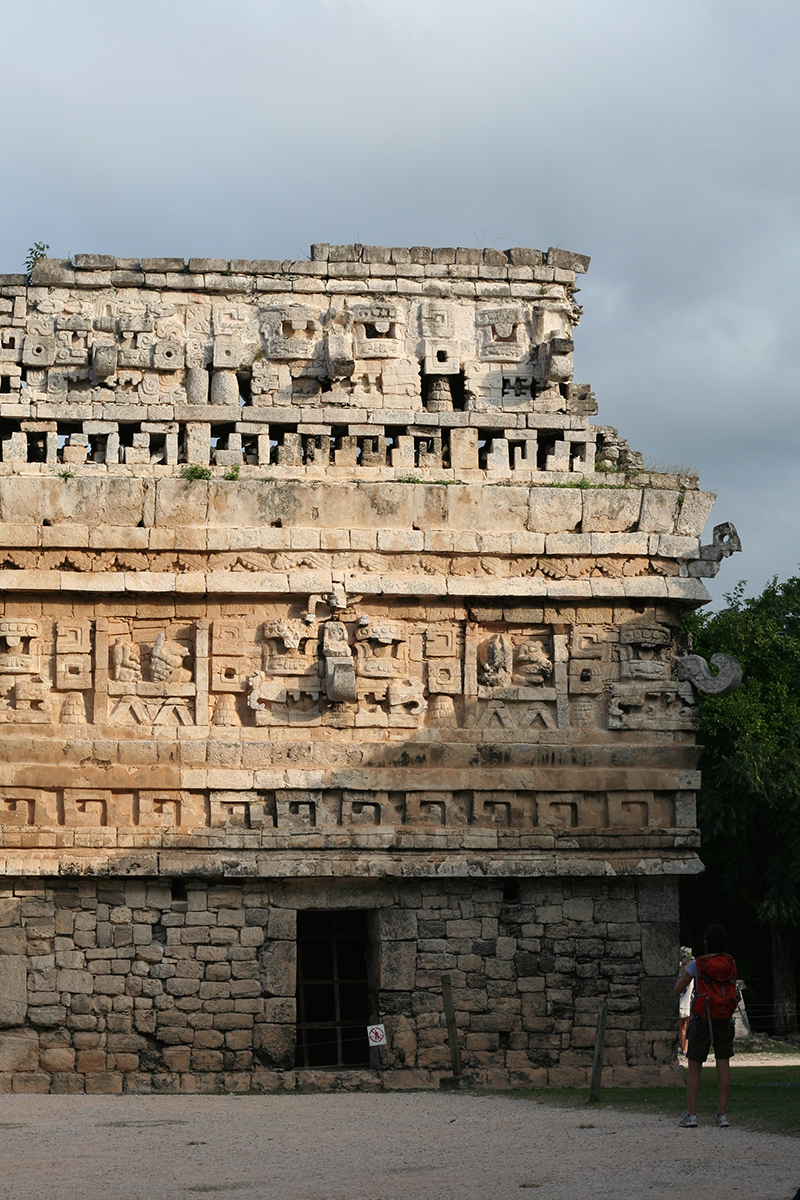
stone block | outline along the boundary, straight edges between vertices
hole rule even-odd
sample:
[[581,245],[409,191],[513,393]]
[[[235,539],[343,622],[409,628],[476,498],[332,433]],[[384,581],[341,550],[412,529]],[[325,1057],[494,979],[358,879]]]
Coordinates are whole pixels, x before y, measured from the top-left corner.
[[27,961],[25,955],[13,954],[5,954],[0,957],[0,1028],[24,1025],[27,1013]]
[[190,1071],[193,1052],[189,1046],[170,1046],[163,1049],[162,1054],[165,1065],[169,1071],[176,1072]]
[[185,480],[162,479],[158,481],[155,509],[155,524],[173,528],[177,526],[204,524],[207,518],[209,494],[207,485],[203,482],[192,482]]
[[85,1093],[90,1094],[121,1094],[123,1090],[123,1075],[119,1072],[110,1071],[106,1072],[96,1072],[87,1075],[85,1081]]
[[186,268],[186,264],[184,260],[180,258],[141,258],[141,270],[147,273],[183,272]]
[[636,529],[640,516],[642,504],[642,492],[636,488],[619,487],[621,488],[586,489],[582,495],[583,514],[581,527],[584,532],[611,533],[622,533]]
[[716,498],[715,494],[691,490],[687,490],[682,493],[682,501],[675,526],[675,533],[681,536],[700,537]]
[[547,253],[547,261],[548,267],[570,271],[577,273],[586,273],[591,260],[589,256],[576,253],[558,248],[550,248]]
[[291,1069],[294,1065],[296,1035],[294,1025],[286,1024],[263,1024],[255,1027],[253,1034],[253,1048],[257,1059],[264,1067],[285,1070]]
[[67,287],[73,286],[75,282],[75,271],[70,260],[41,259],[35,263],[31,275],[31,280],[34,286],[44,286]]
[[273,997],[265,1000],[263,1012],[266,1024],[294,1024],[296,1019],[296,1007],[294,998]]
[[638,917],[641,922],[674,923],[679,919],[679,899],[677,882],[673,879],[640,879],[637,884],[638,898]]
[[16,1031],[0,1032],[0,1072],[37,1071],[39,1061],[38,1036],[33,1030],[23,1029]]
[[40,1072],[18,1072],[13,1076],[12,1089],[13,1093],[32,1094],[47,1094],[50,1090],[51,1079],[50,1075]]
[[416,984],[417,960],[417,950],[416,943],[411,941],[398,941],[382,944],[380,948],[380,989],[388,991],[413,991]]
[[57,987],[58,991],[76,994],[91,994],[94,989],[94,978],[90,972],[79,970],[62,970],[58,972]]
[[682,536],[673,536],[661,534],[658,538],[658,553],[665,557],[689,560],[693,560],[699,558],[699,539]]
[[294,996],[296,988],[296,944],[292,942],[271,941],[264,944],[259,953],[260,977],[263,993],[268,996]]
[[84,1092],[84,1082],[83,1077],[73,1072],[58,1072],[51,1075],[50,1094],[80,1094]]
[[670,533],[674,532],[677,516],[679,499],[682,493],[665,489],[644,489],[642,493],[642,504],[638,527],[641,532],[659,532]]
[[592,554],[592,537],[588,534],[575,534],[551,533],[546,536],[546,554],[551,555],[577,555]]
[[450,457],[451,467],[457,473],[466,470],[476,470],[478,466],[478,444],[479,436],[478,431],[475,427],[451,428],[450,435]]
[[417,937],[417,914],[412,910],[386,907],[378,910],[378,930],[380,943],[391,941],[415,941]]
[[676,999],[674,993],[674,985],[677,972],[674,968],[668,976],[643,978],[640,985],[641,1003],[641,1025],[643,1029],[661,1030],[674,1029],[676,1022]]
[[648,976],[663,976],[672,962],[676,959],[679,951],[679,930],[677,922],[669,923],[649,923],[642,926],[641,935],[643,969]]
[[69,1047],[63,1046],[55,1046],[42,1051],[40,1057],[40,1064],[42,1071],[50,1073],[69,1073],[74,1072],[75,1064],[75,1051]]
[[27,948],[27,941],[25,929],[21,926],[0,927],[0,955],[25,955]]
[[537,487],[530,490],[528,519],[525,524],[529,530],[545,534],[575,532],[581,523],[582,513],[582,495],[579,489],[568,489],[553,491],[549,489]]
[[596,555],[622,555],[647,556],[649,547],[649,535],[644,533],[592,533],[591,538],[592,553]]

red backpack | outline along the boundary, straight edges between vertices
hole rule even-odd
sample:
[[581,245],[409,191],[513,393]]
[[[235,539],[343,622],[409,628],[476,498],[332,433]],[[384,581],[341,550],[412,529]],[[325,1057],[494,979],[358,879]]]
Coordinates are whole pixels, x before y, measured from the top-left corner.
[[731,956],[725,953],[717,953],[697,957],[696,962],[698,972],[693,1005],[693,1012],[706,1019],[719,1020],[730,1019],[735,1011],[739,998],[736,984],[737,970],[735,962]]

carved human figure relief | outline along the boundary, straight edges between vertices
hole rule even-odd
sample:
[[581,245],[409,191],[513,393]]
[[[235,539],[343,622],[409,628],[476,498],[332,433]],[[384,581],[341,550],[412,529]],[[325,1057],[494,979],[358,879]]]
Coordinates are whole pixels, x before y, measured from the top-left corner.
[[140,656],[138,646],[121,638],[116,638],[112,650],[112,669],[114,681],[123,682],[139,682],[142,678],[142,672]]
[[513,656],[513,648],[510,640],[506,635],[496,634],[482,643],[478,648],[478,681],[482,686],[489,687],[505,686],[511,683]]

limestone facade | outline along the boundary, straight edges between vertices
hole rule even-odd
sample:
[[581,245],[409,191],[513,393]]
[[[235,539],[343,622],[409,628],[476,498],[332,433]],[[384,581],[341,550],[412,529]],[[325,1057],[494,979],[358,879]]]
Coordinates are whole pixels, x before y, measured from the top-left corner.
[[[589,259],[563,252],[314,246],[309,262],[126,260],[87,255],[38,262],[30,278],[0,275],[0,1090],[239,1090],[303,1086],[434,1086],[450,1069],[440,976],[451,975],[465,1072],[480,1084],[584,1082],[599,1000],[609,1000],[608,1079],[659,1079],[671,1073],[678,877],[698,870],[696,692],[735,686],[729,661],[711,677],[680,631],[681,614],[710,598],[702,582],[739,543],[731,524],[699,543],[714,500],[691,475],[652,474],[613,428],[591,424],[595,398],[571,377],[577,277]],[[365,1014],[386,1024],[388,1046],[307,1064],[298,1047],[313,989],[297,960],[309,914],[349,914],[363,945]]]

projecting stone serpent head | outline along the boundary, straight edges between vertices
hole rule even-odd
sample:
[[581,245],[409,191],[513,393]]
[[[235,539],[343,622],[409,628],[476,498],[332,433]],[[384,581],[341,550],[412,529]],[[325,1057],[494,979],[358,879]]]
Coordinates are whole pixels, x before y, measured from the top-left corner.
[[677,677],[682,682],[690,682],[700,691],[706,694],[723,697],[733,692],[742,683],[742,666],[736,658],[720,651],[711,656],[711,664],[718,669],[717,675],[712,674],[706,661],[702,656],[691,654],[677,660]]

